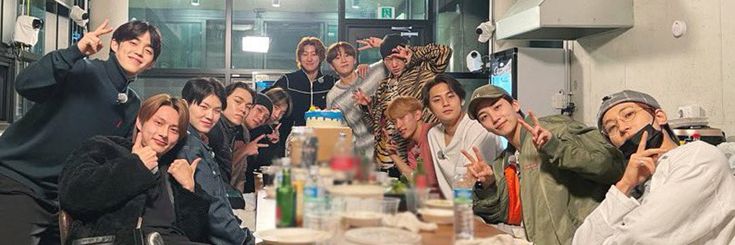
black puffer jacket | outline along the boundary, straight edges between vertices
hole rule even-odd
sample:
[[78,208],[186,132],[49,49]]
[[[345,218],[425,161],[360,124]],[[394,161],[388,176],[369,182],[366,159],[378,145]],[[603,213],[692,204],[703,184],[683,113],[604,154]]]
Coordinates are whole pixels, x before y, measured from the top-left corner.
[[[78,238],[115,235],[115,244],[132,244],[133,232],[146,207],[146,202],[153,193],[160,192],[157,188],[164,188],[160,172],[152,173],[137,156],[131,153],[132,143],[130,139],[111,136],[96,136],[83,143],[80,148],[73,152],[67,160],[59,180],[60,207],[73,218],[67,242]],[[187,191],[175,181],[169,179],[173,200],[173,209],[177,218],[173,226],[192,241],[207,242],[208,208],[212,199],[197,184],[194,192]]]

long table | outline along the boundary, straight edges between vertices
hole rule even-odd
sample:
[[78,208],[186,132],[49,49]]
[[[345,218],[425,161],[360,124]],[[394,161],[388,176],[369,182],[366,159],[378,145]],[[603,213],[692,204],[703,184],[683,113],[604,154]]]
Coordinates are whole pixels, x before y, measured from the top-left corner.
[[[257,196],[256,231],[261,230],[266,230],[275,228],[275,199],[267,199],[265,191],[261,190]],[[422,236],[422,244],[429,245],[444,245],[453,243],[453,226],[451,225],[439,225],[437,230],[430,232],[422,232],[418,233]],[[488,237],[499,234],[505,233],[489,225],[482,222],[478,216],[474,221],[474,229],[475,237],[479,238]],[[257,243],[261,243],[261,239],[257,239]]]

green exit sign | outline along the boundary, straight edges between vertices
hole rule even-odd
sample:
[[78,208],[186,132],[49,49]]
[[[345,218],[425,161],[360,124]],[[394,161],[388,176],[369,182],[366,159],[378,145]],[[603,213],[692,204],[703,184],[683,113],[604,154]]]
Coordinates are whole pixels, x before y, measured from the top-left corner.
[[394,19],[395,17],[395,9],[394,7],[382,6],[378,8],[378,19]]

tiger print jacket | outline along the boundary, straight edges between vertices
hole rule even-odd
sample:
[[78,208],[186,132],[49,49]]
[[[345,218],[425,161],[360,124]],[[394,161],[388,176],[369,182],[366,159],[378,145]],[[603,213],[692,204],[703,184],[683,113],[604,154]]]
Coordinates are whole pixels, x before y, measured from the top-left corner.
[[[399,135],[395,130],[395,126],[384,114],[389,102],[393,99],[400,96],[411,96],[421,100],[421,91],[426,83],[432,79],[438,74],[444,72],[448,65],[452,52],[451,48],[445,45],[433,44],[429,44],[424,46],[408,46],[413,54],[403,73],[397,77],[391,74],[380,82],[375,93],[371,98],[371,102],[366,109],[367,121],[371,122],[372,131],[375,137],[375,157],[377,162],[382,169],[386,169],[391,168],[394,164],[389,155],[387,148],[389,141],[393,140],[399,150],[399,154],[404,160],[407,160],[406,149],[408,142]],[[437,122],[436,117],[430,112],[428,108],[424,108],[423,116],[423,120],[428,123],[433,124]]]

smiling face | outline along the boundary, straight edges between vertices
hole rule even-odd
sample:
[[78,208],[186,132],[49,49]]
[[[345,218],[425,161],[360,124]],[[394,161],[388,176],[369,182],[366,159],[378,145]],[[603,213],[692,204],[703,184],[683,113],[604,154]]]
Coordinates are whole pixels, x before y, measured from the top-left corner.
[[285,114],[288,110],[288,106],[290,106],[286,103],[275,103],[273,106],[273,112],[272,112],[270,117],[269,122],[274,123],[280,121]]
[[266,123],[270,116],[270,113],[266,107],[258,104],[254,106],[252,110],[248,114],[245,120],[245,126],[249,129],[253,129],[263,125]]
[[130,40],[119,42],[112,40],[110,49],[114,52],[116,58],[123,69],[128,75],[137,75],[148,69],[153,65],[154,55],[154,50],[151,45],[150,32],[145,32],[144,34]]
[[447,83],[440,83],[433,86],[429,91],[429,107],[432,112],[442,124],[450,124],[457,121],[462,114],[461,101],[460,97],[453,91],[449,87]]
[[143,137],[142,142],[143,146],[151,146],[158,155],[162,155],[171,149],[177,142],[180,136],[179,133],[179,126],[178,124],[180,115],[178,113],[172,106],[161,106],[150,119],[141,124],[140,121],[136,121],[136,126],[138,127],[141,137]]
[[332,60],[330,64],[340,77],[341,78],[349,76],[354,71],[355,65],[355,57],[346,53],[343,48],[338,48],[337,56]]
[[603,131],[614,146],[619,147],[623,145],[626,141],[632,137],[648,124],[651,124],[657,130],[662,130],[661,125],[666,123],[667,119],[665,114],[661,110],[657,110],[649,107],[645,107],[635,102],[624,102],[614,106],[605,112],[602,119]]
[[253,106],[253,98],[251,94],[246,90],[241,88],[236,88],[227,98],[227,106],[223,113],[223,114],[228,121],[234,124],[238,125],[242,124],[246,116]]
[[198,104],[190,104],[189,109],[190,119],[190,123],[198,132],[207,134],[211,130],[221,117],[222,109],[222,104],[220,99],[214,94],[211,94],[206,97]]
[[299,55],[299,62],[303,70],[308,73],[312,73],[317,71],[319,67],[320,62],[320,58],[318,54],[315,46],[311,45],[305,45],[303,51]]
[[486,129],[494,134],[508,138],[512,138],[516,131],[519,127],[518,120],[521,120],[519,113],[520,109],[520,105],[515,100],[511,103],[504,99],[498,99],[494,101],[491,99],[486,99],[479,102],[477,108],[479,108],[476,113],[478,122]]

